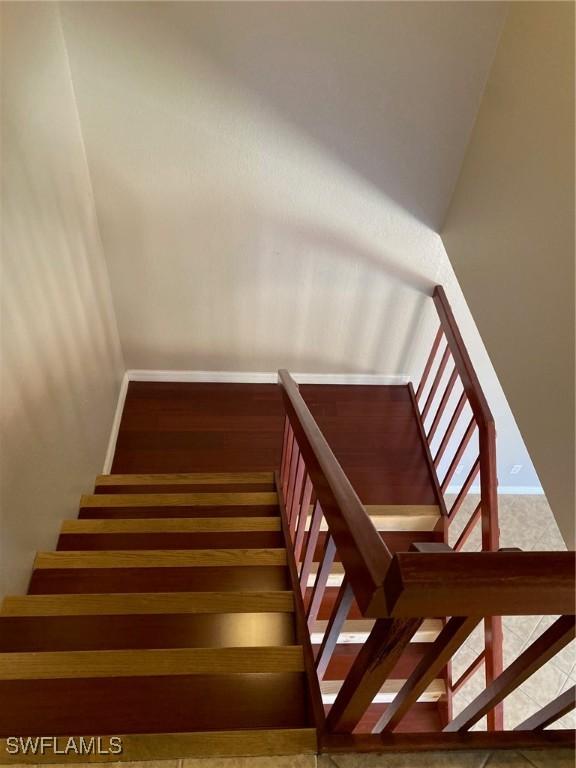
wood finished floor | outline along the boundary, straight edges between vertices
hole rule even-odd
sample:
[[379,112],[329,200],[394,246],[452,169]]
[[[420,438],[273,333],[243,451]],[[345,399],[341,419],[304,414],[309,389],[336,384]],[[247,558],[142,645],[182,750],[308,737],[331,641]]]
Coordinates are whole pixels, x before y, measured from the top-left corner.
[[[125,403],[112,471],[116,473],[225,472],[265,471],[279,467],[283,425],[283,411],[279,387],[275,385],[240,384],[203,384],[130,382]],[[300,390],[311,411],[363,502],[367,504],[432,504],[436,501],[408,390],[406,386],[301,385]]]

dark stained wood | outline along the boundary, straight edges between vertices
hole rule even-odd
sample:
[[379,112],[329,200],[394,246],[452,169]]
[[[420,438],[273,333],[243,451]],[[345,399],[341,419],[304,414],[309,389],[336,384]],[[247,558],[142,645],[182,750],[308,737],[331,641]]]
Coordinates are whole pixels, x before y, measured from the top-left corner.
[[311,598],[308,604],[306,616],[309,629],[311,629],[316,620],[330,573],[336,552],[336,545],[332,536],[328,535],[325,540],[323,550],[320,556],[319,566],[312,592]]
[[412,404],[408,386],[300,385],[300,391],[315,420],[362,502],[366,504],[436,504],[436,500]]
[[408,552],[396,554],[386,579],[385,590],[391,616],[435,616],[456,615],[501,616],[506,615],[571,614],[574,610],[575,573],[576,557],[575,552],[533,552],[427,553]]
[[550,659],[574,638],[576,625],[574,616],[562,616],[513,661],[496,679],[444,728],[444,732],[457,732],[467,730]]
[[439,674],[472,631],[478,623],[479,619],[475,618],[452,617],[448,620],[439,636],[419,662],[395,698],[381,718],[374,726],[374,733],[386,730],[393,731],[406,715],[409,710],[416,702],[419,697]]
[[551,725],[564,715],[572,711],[576,706],[576,686],[573,686],[533,715],[515,727],[514,731],[522,731],[541,730]]
[[[296,528],[300,516],[305,477],[305,465],[302,457],[300,457],[297,469],[294,488],[291,503],[291,507],[289,511],[289,523],[292,542],[295,542]],[[309,509],[306,507],[305,515]]]
[[55,735],[134,733],[188,732],[198,730],[221,730],[223,721],[227,729],[254,728],[302,727],[308,724],[304,674],[278,673],[268,674],[193,675],[185,676],[0,681],[0,737],[17,734],[34,735]]
[[453,548],[457,552],[461,550],[466,542],[480,519],[482,512],[482,503],[479,501],[476,507],[466,523]]
[[[576,730],[555,730],[486,732],[478,731],[453,733],[439,732],[424,721],[424,727],[409,729],[408,718],[399,726],[399,732],[378,734],[335,734],[323,733],[320,749],[324,753],[374,753],[428,751],[442,751],[512,749],[563,749],[564,754],[558,753],[559,763],[565,755],[567,765],[573,761],[573,753]],[[423,706],[433,706],[420,703],[413,708],[422,711]],[[402,733],[402,724],[407,730]],[[375,707],[387,705],[371,705]]]
[[485,659],[485,649],[476,656],[476,657],[452,685],[452,689],[453,695],[457,693],[484,663]]
[[[324,680],[341,680],[345,679],[362,647],[362,643],[341,643],[336,646],[324,675]],[[431,643],[410,642],[390,672],[390,679],[408,679],[416,667],[430,648]],[[314,645],[313,649],[317,652],[321,646]]]
[[433,298],[447,342],[453,357],[473,412],[479,425],[493,423],[493,418],[460,332],[445,292],[442,286],[438,285],[434,289]]
[[204,506],[178,507],[174,506],[142,507],[82,507],[79,511],[78,519],[115,519],[160,518],[164,517],[171,518],[241,517],[278,516],[279,511],[277,505],[263,505],[250,506],[246,505],[224,506]]
[[455,366],[452,371],[441,399],[429,429],[426,435],[427,441],[430,444],[433,439],[439,426],[454,386],[458,377],[458,372]]
[[352,732],[356,727],[382,685],[387,680],[409,642],[421,623],[421,619],[400,620],[386,619],[377,619],[373,629],[354,662],[327,716],[326,727],[328,732],[343,733]]
[[316,657],[316,671],[320,680],[323,678],[337,644],[339,635],[346,620],[354,597],[352,589],[345,577],[341,586],[321,644]]
[[291,586],[294,596],[294,615],[296,640],[302,648],[306,680],[307,720],[314,725],[319,733],[324,729],[325,717],[319,681],[315,670],[313,650],[309,633],[299,581],[297,566],[290,543],[291,536],[280,475],[276,472],[275,480],[278,493],[283,535],[288,555],[288,568]]
[[419,400],[425,388],[428,377],[441,341],[443,337],[443,333],[442,326],[440,326],[437,331],[429,356],[425,365],[424,369],[416,395],[417,399]]
[[[438,706],[437,702],[418,702],[411,709],[404,720],[399,724],[397,732],[409,734],[420,733],[433,733],[442,729]],[[373,703],[367,709],[353,734],[370,734],[379,720],[390,705],[383,703]],[[326,738],[338,738],[339,734],[327,734]]]
[[253,567],[168,567],[154,568],[38,569],[33,572],[29,588],[29,594],[98,593],[198,591],[269,591],[290,589],[287,568],[272,566],[255,566]]
[[375,529],[361,502],[299,392],[298,387],[287,371],[281,370],[279,376],[284,405],[316,494],[326,519],[357,601],[369,615],[378,615],[383,606],[381,588],[385,574],[391,559],[390,553]]
[[478,425],[473,417],[469,423],[459,444],[441,483],[441,489],[443,494],[446,492],[467,447]]
[[478,457],[473,464],[460,490],[449,511],[449,515],[451,520],[455,517],[465,500],[480,469],[480,458]]
[[300,508],[294,544],[294,557],[297,564],[300,563],[304,541],[306,525],[309,515],[309,510],[313,495],[313,486],[310,478],[307,474],[304,486]]
[[[113,466],[114,473],[193,472],[273,471],[279,467],[285,424],[280,388],[275,384],[222,384],[130,382],[120,429]],[[406,386],[322,385],[301,385],[300,391],[340,463],[362,501],[367,504],[429,504],[436,503]]]
[[281,532],[221,532],[151,533],[98,533],[80,534],[64,533],[59,536],[57,550],[79,550],[138,550],[195,549],[226,548],[230,549],[267,548],[283,547],[283,540]]
[[314,559],[314,554],[316,550],[316,545],[323,517],[322,509],[319,502],[316,501],[311,518],[309,531],[304,548],[304,554],[300,571],[299,579],[302,593],[306,595],[308,579],[310,575]]
[[423,409],[422,412],[422,420],[425,421],[427,417],[437,392],[444,372],[450,356],[450,350],[447,345],[442,356],[435,376]]
[[438,468],[439,464],[445,453],[463,410],[467,402],[466,392],[463,391],[456,406],[449,423],[437,449],[433,458],[435,468]]
[[0,652],[168,648],[190,647],[287,645],[296,644],[293,617],[290,613],[255,613],[237,614],[154,614],[46,616],[0,616]]
[[[391,553],[402,552],[408,552],[413,544],[419,542],[442,542],[442,532],[426,531],[379,531],[378,534],[385,543]],[[323,531],[319,534],[314,560],[316,562],[320,560],[325,543],[327,533]],[[335,557],[335,562],[342,562],[338,552]]]

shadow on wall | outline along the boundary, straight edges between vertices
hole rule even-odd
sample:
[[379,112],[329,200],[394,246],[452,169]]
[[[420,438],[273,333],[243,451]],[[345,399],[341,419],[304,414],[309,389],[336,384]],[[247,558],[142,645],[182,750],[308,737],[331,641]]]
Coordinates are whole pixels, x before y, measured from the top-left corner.
[[198,49],[224,73],[321,147],[425,224],[438,231],[447,210],[505,16],[507,3],[390,2],[382,3],[299,4],[271,5],[256,3],[185,4],[173,3],[162,9],[162,18],[169,18],[180,43]]
[[98,249],[98,243],[81,176],[62,172],[62,168],[24,146],[26,139],[4,114],[3,137],[3,188],[10,193],[3,196],[3,250],[1,308],[1,343],[2,443],[0,455],[1,493],[0,516],[0,593],[25,590],[36,550],[53,548],[61,519],[77,515],[79,495],[89,487],[103,459],[122,368]]
[[[199,200],[167,199],[152,223],[138,194],[111,166],[98,165],[98,183],[110,191],[103,210],[109,242],[129,241],[135,259],[113,259],[111,265],[118,318],[124,333],[128,368],[267,371],[282,367],[305,372],[383,373],[401,375],[418,373],[423,366],[432,331],[428,320],[435,313],[430,298],[435,282],[383,246],[377,251],[344,229],[329,228],[318,221],[292,218],[253,205],[249,199],[223,200],[216,195]],[[184,231],[194,232],[193,242],[181,236]]]

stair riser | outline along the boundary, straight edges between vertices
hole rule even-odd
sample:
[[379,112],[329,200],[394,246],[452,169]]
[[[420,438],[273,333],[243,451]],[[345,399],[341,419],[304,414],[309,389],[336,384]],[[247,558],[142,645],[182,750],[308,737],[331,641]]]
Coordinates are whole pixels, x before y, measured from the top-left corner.
[[224,591],[240,592],[245,591],[270,591],[290,589],[288,569],[282,566],[229,567],[225,566],[214,567],[197,566],[180,568],[148,568],[48,569],[34,570],[28,592],[32,594],[158,592]]
[[0,617],[0,652],[37,651],[108,650],[160,648],[258,646],[275,646],[292,645],[296,643],[293,615],[289,613],[230,613],[226,614],[144,615],[112,615],[45,617]]
[[281,532],[211,532],[187,533],[161,533],[67,534],[60,534],[56,550],[65,551],[143,550],[225,549],[280,548],[285,544]]
[[305,727],[306,711],[304,677],[301,673],[205,675],[84,679],[0,681],[0,738],[15,735],[54,735],[182,732],[201,730],[221,730],[223,722],[230,728]]

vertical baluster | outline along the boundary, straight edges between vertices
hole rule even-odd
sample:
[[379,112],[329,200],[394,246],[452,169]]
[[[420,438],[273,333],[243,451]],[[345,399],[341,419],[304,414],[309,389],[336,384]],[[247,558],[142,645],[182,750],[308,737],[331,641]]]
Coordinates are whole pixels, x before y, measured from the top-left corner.
[[405,716],[409,710],[446,665],[450,662],[453,655],[480,621],[480,617],[452,617],[448,621],[439,635],[416,666],[399,692],[375,725],[373,732],[378,733],[382,731],[393,731]]
[[473,435],[476,428],[476,422],[473,416],[468,425],[444,478],[441,484],[441,490],[443,494],[445,494],[466,449]]
[[288,416],[285,417],[283,440],[281,459],[280,479],[283,486],[286,469],[287,452],[288,444],[288,440],[291,428]]
[[294,547],[294,554],[297,565],[300,562],[307,521],[309,517],[309,510],[312,499],[313,491],[313,486],[309,475],[307,475],[302,496],[301,508],[297,526]]
[[459,552],[462,548],[471,534],[481,515],[482,509],[482,503],[480,501],[471,515],[453,547],[454,551]]
[[427,435],[427,440],[430,445],[439,426],[456,381],[458,377],[458,372],[456,367],[454,367],[441,400]]
[[337,644],[338,638],[349,613],[354,597],[351,586],[345,576],[337,596],[316,660],[316,668],[318,677],[321,681],[323,677],[333,652]]
[[328,532],[326,539],[324,550],[319,564],[316,578],[307,612],[307,620],[309,629],[311,632],[319,611],[336,552],[335,542]]
[[464,502],[475,479],[479,472],[480,466],[480,459],[478,457],[472,466],[467,477],[454,502],[449,511],[449,520],[452,521],[458,512]]
[[327,716],[326,726],[327,732],[352,733],[368,707],[390,674],[421,623],[422,619],[378,619],[355,660]]
[[295,444],[295,435],[290,424],[287,443],[287,447],[285,467],[284,475],[282,485],[282,490],[285,502],[286,501],[289,479],[289,473],[290,467],[293,448]]
[[467,401],[467,397],[465,392],[463,391],[444,435],[434,457],[434,466],[437,469],[444,454],[447,448],[457,423]]
[[301,514],[301,501],[304,484],[305,466],[304,460],[302,455],[300,452],[296,474],[294,490],[289,515],[290,523],[289,528],[292,540],[294,543],[296,531],[296,526]]
[[431,350],[423,372],[421,380],[416,393],[416,398],[418,402],[425,388],[428,376],[430,371],[443,335],[443,330],[440,325],[435,338]]
[[442,357],[438,369],[435,376],[423,410],[421,415],[422,423],[426,420],[439,386],[450,355],[450,350],[447,344]]
[[317,500],[312,514],[310,526],[306,542],[305,552],[300,573],[300,582],[303,595],[305,595],[307,587],[308,579],[310,575],[320,530],[321,522],[323,517],[323,513],[319,502]]
[[298,444],[294,439],[289,472],[288,487],[286,497],[286,511],[288,518],[290,524],[291,521],[292,501],[294,495],[297,469],[300,457],[300,452]]

